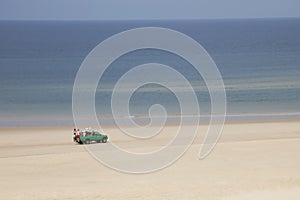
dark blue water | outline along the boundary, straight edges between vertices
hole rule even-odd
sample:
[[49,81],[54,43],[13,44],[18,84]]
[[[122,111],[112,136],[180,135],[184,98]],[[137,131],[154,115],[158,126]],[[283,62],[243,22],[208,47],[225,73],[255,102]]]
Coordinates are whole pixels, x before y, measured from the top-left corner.
[[[226,87],[228,114],[232,116],[258,116],[284,116],[297,115],[300,111],[300,19],[254,19],[250,20],[212,20],[170,21],[116,21],[64,22],[48,21],[43,22],[35,21],[0,21],[0,112],[1,126],[14,126],[30,124],[34,121],[40,124],[57,124],[72,123],[72,89],[76,74],[83,60],[96,45],[114,34],[133,28],[150,26],[170,28],[181,32],[191,37],[202,45],[215,61],[222,76]],[[110,100],[113,87],[122,74],[137,65],[152,62],[162,63],[171,66],[185,76],[195,88],[199,102],[202,115],[210,115],[210,98],[206,87],[201,77],[188,62],[173,54],[159,50],[147,49],[129,53],[121,57],[111,64],[99,84],[96,95],[96,105],[97,115],[101,118],[111,118]],[[162,104],[171,116],[179,116],[180,110],[176,97],[168,90],[158,85],[146,85],[135,92],[130,103],[130,111],[133,116],[147,116],[150,105],[157,104]]]

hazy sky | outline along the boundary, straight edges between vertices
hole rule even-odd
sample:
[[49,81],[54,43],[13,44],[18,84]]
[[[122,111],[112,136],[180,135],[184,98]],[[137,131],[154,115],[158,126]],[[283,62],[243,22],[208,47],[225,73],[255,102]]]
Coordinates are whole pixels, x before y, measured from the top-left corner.
[[191,19],[214,18],[250,18],[273,17],[300,17],[300,0],[0,0],[0,20],[8,19],[39,20],[104,20],[127,19]]

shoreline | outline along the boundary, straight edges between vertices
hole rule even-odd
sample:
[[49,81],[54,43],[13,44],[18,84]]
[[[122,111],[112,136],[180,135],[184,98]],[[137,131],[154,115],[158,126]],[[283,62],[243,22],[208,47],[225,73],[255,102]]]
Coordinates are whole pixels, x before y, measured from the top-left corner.
[[[272,114],[252,114],[226,115],[225,120],[225,124],[250,123],[258,123],[275,122],[296,121],[300,121],[300,113],[278,113]],[[71,127],[75,126],[74,121],[73,119],[60,118],[62,119],[45,119],[41,120],[33,119],[25,119],[25,117],[18,119],[14,119],[2,117],[0,121],[0,129],[5,128],[9,128],[42,127]],[[106,117],[108,118],[98,118],[98,122],[102,123],[101,127],[116,127],[116,125],[113,118]],[[175,126],[179,125],[178,121],[180,120],[180,116],[171,116],[167,119],[169,120],[166,124],[166,126]],[[142,124],[146,125],[149,119],[149,118],[142,116],[134,116],[130,119],[133,119]],[[207,125],[209,122],[209,116],[200,116],[199,121],[199,125]],[[120,116],[121,125],[125,127],[130,126],[126,122],[127,118],[121,118]],[[195,119],[195,116],[184,116],[187,120],[191,120]],[[190,125],[194,123],[187,123],[182,125]],[[83,121],[88,124],[88,119]],[[95,125],[87,125],[89,126],[93,126]],[[98,126],[97,123],[95,126]]]

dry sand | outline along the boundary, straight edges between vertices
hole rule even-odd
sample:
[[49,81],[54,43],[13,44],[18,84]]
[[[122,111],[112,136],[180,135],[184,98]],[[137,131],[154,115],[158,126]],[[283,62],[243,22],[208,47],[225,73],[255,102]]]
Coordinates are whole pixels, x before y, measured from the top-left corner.
[[[211,154],[202,161],[197,157],[207,126],[201,125],[196,140],[187,152],[174,164],[167,168],[150,174],[136,175],[121,173],[104,166],[98,162],[85,150],[84,146],[75,144],[71,141],[72,127],[28,128],[0,128],[0,199],[193,199],[218,200],[279,199],[300,200],[300,121],[291,122],[267,122],[226,124],[219,142]],[[133,141],[122,135],[118,129],[110,128],[106,129],[111,141],[126,149],[136,151],[144,150],[144,145],[149,149],[164,146],[178,127],[170,126],[164,129],[161,135],[153,138],[151,142],[147,141]]]

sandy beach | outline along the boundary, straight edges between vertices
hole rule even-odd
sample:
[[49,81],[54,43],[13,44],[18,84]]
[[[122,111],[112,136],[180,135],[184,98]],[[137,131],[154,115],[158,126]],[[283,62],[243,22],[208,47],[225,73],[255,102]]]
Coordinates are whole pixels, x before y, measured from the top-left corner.
[[[233,123],[225,124],[223,132],[218,144],[210,155],[203,160],[197,158],[207,126],[201,125],[196,139],[191,147],[176,163],[165,169],[149,174],[135,175],[118,172],[111,169],[98,162],[85,150],[84,145],[76,145],[71,141],[72,127],[0,128],[0,199],[201,199],[212,200],[283,199],[296,200],[300,199],[300,121],[295,121],[270,122]],[[151,143],[143,140],[144,144],[129,139],[121,135],[119,130],[114,128],[106,128],[106,133],[110,136],[110,141],[129,150],[139,151],[144,149],[144,145],[151,147],[159,147],[169,140],[169,136],[176,130],[177,126],[168,126],[163,130],[164,134],[152,139]],[[105,144],[90,144],[94,145],[107,145]]]

